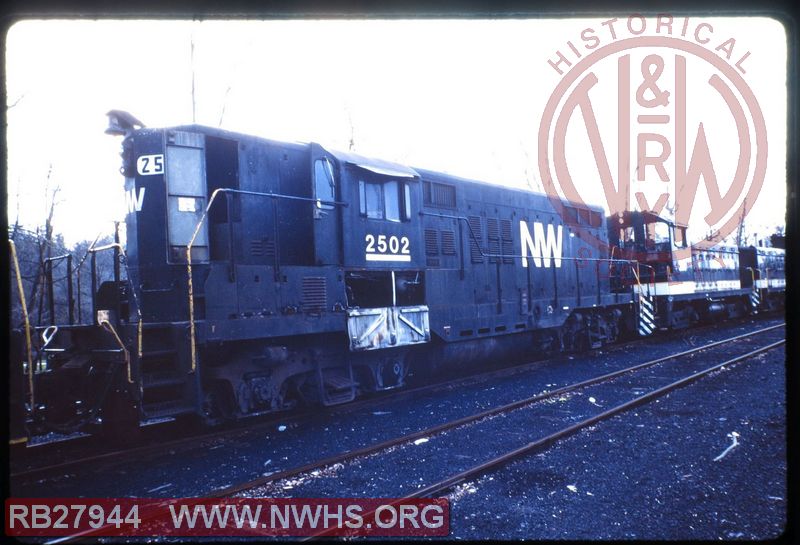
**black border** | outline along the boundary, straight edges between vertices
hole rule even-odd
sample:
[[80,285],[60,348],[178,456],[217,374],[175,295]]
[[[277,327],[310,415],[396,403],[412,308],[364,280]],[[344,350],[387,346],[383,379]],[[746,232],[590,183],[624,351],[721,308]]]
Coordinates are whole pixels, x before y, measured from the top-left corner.
[[[800,105],[798,82],[800,55],[797,9],[792,1],[680,0],[667,3],[653,3],[646,7],[642,3],[626,0],[591,2],[568,0],[534,3],[509,0],[498,2],[450,2],[439,6],[417,0],[397,2],[353,1],[281,3],[228,0],[224,3],[204,0],[198,2],[170,1],[167,6],[163,2],[79,1],[69,2],[12,0],[1,7],[2,50],[5,54],[8,29],[17,21],[31,18],[42,19],[76,18],[89,19],[117,18],[154,19],[282,19],[327,18],[339,19],[398,18],[529,18],[625,16],[635,13],[651,16],[661,13],[694,16],[765,16],[774,18],[784,25],[787,36],[787,152],[786,156],[787,196],[786,208],[787,276],[786,308],[787,334],[786,432],[787,440],[787,524],[784,534],[775,542],[800,543],[798,531],[798,448],[794,445],[799,436],[798,401],[795,393],[800,392],[800,373],[797,362],[798,336],[790,334],[798,331],[798,286],[800,266],[798,262],[798,220],[800,216],[798,146],[798,109]],[[10,308],[10,265],[8,251],[0,252],[0,267],[4,289],[0,295],[4,308]],[[7,197],[6,133],[4,129],[1,138],[0,168],[4,193]],[[8,347],[9,311],[2,316],[2,335]],[[0,223],[8,228],[7,206],[0,206]],[[8,381],[1,379],[3,386],[0,391],[8,399]],[[3,481],[4,498],[9,496],[9,483],[6,477]],[[2,108],[2,127],[6,128],[6,109]],[[4,437],[8,437],[8,418],[3,423]],[[4,71],[2,96],[7,100]],[[8,454],[8,441],[4,439],[3,454]]]

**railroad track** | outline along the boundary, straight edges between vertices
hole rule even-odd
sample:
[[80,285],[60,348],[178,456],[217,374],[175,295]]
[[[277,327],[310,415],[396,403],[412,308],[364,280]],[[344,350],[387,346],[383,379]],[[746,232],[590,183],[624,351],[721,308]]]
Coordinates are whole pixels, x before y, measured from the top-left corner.
[[[575,434],[584,429],[609,419],[617,415],[653,401],[673,391],[689,385],[711,374],[786,344],[785,338],[693,373],[585,419],[531,442],[521,447],[508,451],[453,475],[449,476],[386,504],[396,506],[408,500],[438,495],[472,478],[478,477],[503,466],[514,460],[546,449],[559,441]],[[307,541],[327,537],[333,530],[326,530],[302,540]],[[364,521],[376,516],[374,511],[363,515]]]
[[[409,397],[451,388],[462,387],[493,379],[525,373],[543,364],[543,358],[537,360],[419,386],[373,395],[342,406],[282,413],[245,419],[222,429],[193,433],[189,433],[172,422],[150,425],[143,442],[133,446],[114,448],[103,447],[103,443],[96,438],[85,436],[29,446],[14,455],[18,458],[26,458],[27,464],[12,468],[11,481],[19,481],[37,478],[85,466],[95,467],[99,464],[110,463],[118,464],[127,459],[142,460],[152,456],[162,455],[165,450],[184,451],[199,448],[208,443],[234,439],[273,428],[277,424],[301,424],[310,418],[355,413]],[[624,350],[630,346],[654,341],[650,338],[642,339],[638,338],[587,351],[589,355],[599,350],[611,353]],[[669,336],[686,334],[683,332],[670,332],[658,340],[668,340]],[[713,328],[714,324],[693,330],[696,332]],[[91,455],[82,454],[91,449]]]
[[[412,444],[418,439],[427,438],[483,421],[498,415],[537,405],[546,400],[560,398],[564,395],[660,365],[669,361],[684,359],[718,347],[729,347],[738,341],[751,340],[785,327],[783,323],[710,343],[698,347],[651,360],[550,391],[540,393],[518,401],[489,409],[472,415],[320,460],[205,493],[202,497],[217,498],[243,495],[270,484],[315,472],[320,475],[327,468],[375,455],[401,445]],[[397,501],[435,495],[443,492],[466,480],[483,474],[522,456],[547,448],[556,442],[598,423],[663,396],[670,392],[693,383],[705,376],[783,345],[786,339],[781,339],[727,359],[722,362],[692,373],[584,419],[509,451],[413,491]],[[55,540],[48,543],[66,543],[90,536],[95,530]],[[311,538],[326,536],[325,531]]]
[[[427,438],[502,414],[506,414],[548,400],[557,399],[565,395],[595,385],[608,382],[620,377],[659,365],[668,361],[688,357],[718,347],[728,345],[737,341],[752,338],[783,328],[786,324],[780,324],[706,344],[702,346],[644,362],[616,371],[595,377],[553,390],[541,393],[510,403],[495,407],[461,418],[371,445],[329,457],[297,467],[277,472],[245,482],[212,491],[206,497],[226,497],[243,493],[277,481],[299,476],[315,470],[322,470],[327,467],[348,462],[384,451],[400,445],[411,443],[419,439]],[[771,348],[786,341],[780,341]]]

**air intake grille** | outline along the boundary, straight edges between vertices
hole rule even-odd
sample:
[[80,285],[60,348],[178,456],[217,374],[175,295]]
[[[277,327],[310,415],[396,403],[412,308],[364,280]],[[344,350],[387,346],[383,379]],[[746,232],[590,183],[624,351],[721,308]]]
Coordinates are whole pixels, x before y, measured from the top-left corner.
[[471,261],[474,263],[482,263],[484,260],[481,251],[480,245],[483,241],[482,225],[480,216],[469,216],[468,221],[471,232],[469,235]]
[[[500,231],[498,221],[496,218],[487,218],[488,249],[488,253],[493,254],[500,254]],[[499,257],[490,257],[490,262],[494,263],[499,261]]]
[[442,253],[445,255],[456,255],[455,239],[455,235],[453,231],[445,230],[441,230],[441,239]]
[[267,257],[274,258],[275,254],[275,245],[274,241],[264,238],[260,239],[252,239],[250,242],[250,246],[251,256],[256,257]]
[[437,231],[433,229],[425,229],[425,248],[427,256],[434,256],[438,255]]
[[[502,245],[503,250],[502,253],[507,256],[514,253],[512,234],[512,222],[508,219],[500,219],[501,226],[502,240],[503,240]],[[504,263],[513,263],[513,257],[504,257],[503,259]]]
[[321,313],[327,308],[327,295],[326,282],[324,277],[304,277],[302,285],[302,308],[304,312],[311,313]]
[[441,207],[452,208],[456,208],[456,202],[455,187],[451,185],[432,182],[424,182],[423,191],[424,204]]

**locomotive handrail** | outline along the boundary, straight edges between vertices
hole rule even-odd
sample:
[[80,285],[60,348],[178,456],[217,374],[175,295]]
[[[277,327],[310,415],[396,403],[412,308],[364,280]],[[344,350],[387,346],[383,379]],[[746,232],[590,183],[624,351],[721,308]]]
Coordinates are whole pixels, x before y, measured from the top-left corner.
[[111,324],[106,318],[99,321],[99,325],[104,329],[113,335],[124,355],[127,372],[127,380],[131,385],[133,382],[131,370],[130,354],[125,345]]
[[49,303],[50,317],[51,323],[55,326],[55,311],[53,269],[53,263],[63,260],[67,260],[67,270],[66,277],[68,288],[67,298],[68,312],[68,321],[71,326],[74,322],[74,300],[72,282],[72,260],[73,256],[70,254],[66,254],[58,256],[49,257],[44,260],[46,278]]
[[70,254],[64,254],[62,255],[45,258],[44,262],[54,262],[72,257],[72,255]]
[[81,281],[80,283],[81,276],[81,272],[83,264],[86,260],[90,253],[90,249],[95,245],[102,235],[102,231],[100,231],[94,240],[89,246],[80,261],[75,268],[77,269],[76,276],[77,298],[78,320],[79,325],[82,321],[82,304]]
[[635,269],[632,268],[636,281],[638,287],[640,292],[642,291],[642,285],[639,268],[644,267],[651,269],[651,274],[652,282],[646,284],[648,289],[647,290],[649,296],[650,294],[650,284],[652,284],[655,290],[655,268],[648,264],[634,261],[636,265]]
[[121,243],[113,242],[96,248],[93,246],[89,248],[88,252],[95,253],[112,249],[116,248],[120,250],[124,256],[125,250]]
[[753,268],[754,267],[746,267],[746,270],[749,270],[751,273],[751,277],[752,285],[753,289],[756,289],[755,278],[755,272]]
[[21,273],[14,240],[9,239],[10,251],[15,269],[18,292],[22,310],[25,326],[26,346],[28,365],[28,381],[31,411],[31,415],[35,412],[33,371],[34,372],[32,357],[32,347],[30,329],[30,324],[26,301],[24,293]]
[[[568,257],[541,256],[541,259],[547,259],[549,264],[551,260],[559,259],[560,260],[580,262],[585,261],[598,263],[598,268],[600,262],[617,263],[625,263],[629,265],[634,273],[640,292],[642,284],[640,278],[638,269],[640,266],[649,268],[651,272],[652,283],[655,287],[655,269],[653,266],[633,260],[625,259],[617,259],[613,258],[613,253],[615,246],[611,246],[611,258]],[[517,258],[528,259],[530,256],[522,254],[497,254],[484,252],[481,246],[481,241],[478,240],[468,220],[465,216],[460,216],[422,211],[418,214],[463,221],[467,225],[470,235],[475,243],[479,252],[482,257],[496,258]],[[650,292],[650,285],[648,282],[648,295]]]
[[191,351],[191,367],[190,372],[195,372],[196,368],[196,337],[194,313],[191,249],[199,233],[201,228],[207,217],[211,207],[220,193],[229,193],[272,198],[275,199],[282,199],[316,203],[327,205],[348,207],[349,203],[338,201],[330,201],[319,199],[274,193],[260,192],[241,190],[230,188],[217,188],[212,193],[208,203],[201,217],[196,226],[192,236],[186,247],[187,265],[188,287],[189,319]]
[[[418,214],[451,219],[460,220],[465,222],[481,256],[484,257],[510,258],[521,258],[526,259],[532,257],[524,254],[499,254],[484,252],[467,218],[463,216],[459,216],[444,214],[421,211]],[[639,263],[635,260],[607,258],[571,257],[564,256],[557,258],[553,256],[546,257],[542,255],[541,259],[553,260],[556,259],[570,261],[584,261],[615,262],[628,263],[630,264]],[[642,266],[648,266],[643,263]]]
[[[95,293],[95,285],[96,281],[95,274],[95,264],[94,257],[96,253],[113,249],[117,249],[124,258],[125,270],[130,283],[130,276],[126,253],[124,247],[120,243],[116,242],[110,243],[100,247],[95,248],[94,245],[97,241],[97,238],[87,252],[92,254],[92,294],[94,299]],[[137,315],[137,354],[140,359],[143,354],[143,320],[140,307],[136,293],[135,287],[131,284],[131,291],[135,304]],[[128,361],[128,373],[130,378],[130,364]],[[92,312],[95,312],[94,320],[97,319],[94,307]]]

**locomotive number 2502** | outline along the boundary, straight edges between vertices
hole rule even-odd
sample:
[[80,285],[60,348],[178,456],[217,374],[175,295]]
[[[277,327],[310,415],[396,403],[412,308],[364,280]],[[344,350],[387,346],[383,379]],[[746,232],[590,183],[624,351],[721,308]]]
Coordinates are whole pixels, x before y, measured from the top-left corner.
[[403,237],[380,235],[366,234],[365,238],[366,248],[366,261],[410,261],[410,242],[408,237],[404,236]]

